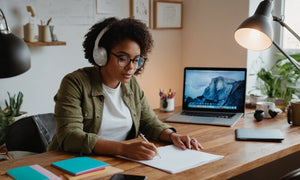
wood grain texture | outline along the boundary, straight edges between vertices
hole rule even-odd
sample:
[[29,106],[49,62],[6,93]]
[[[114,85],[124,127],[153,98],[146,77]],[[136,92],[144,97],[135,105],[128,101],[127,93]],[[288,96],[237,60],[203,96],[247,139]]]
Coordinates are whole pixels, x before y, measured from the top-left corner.
[[[248,171],[291,154],[300,150],[300,126],[292,126],[287,123],[286,113],[279,114],[274,119],[265,119],[257,123],[253,117],[254,109],[247,109],[244,117],[239,120],[233,127],[227,127],[203,125],[199,125],[176,123],[167,123],[176,128],[179,133],[197,137],[199,142],[204,146],[204,152],[216,154],[225,156],[224,158],[177,174],[170,174],[157,169],[134,162],[128,161],[120,158],[107,156],[93,156],[91,157],[105,162],[120,169],[123,169],[125,174],[145,175],[150,179],[185,179],[187,176],[190,179],[227,179]],[[57,152],[53,151],[13,160],[9,160],[0,162],[0,173],[3,174],[9,169],[20,166],[39,164],[58,175],[63,173],[50,165],[53,162],[78,156],[76,154]],[[270,129],[275,128],[281,130],[285,138],[281,143],[267,142],[235,141],[235,128],[251,128]],[[168,117],[180,111],[181,107],[176,107],[174,112],[162,112],[155,110],[159,118],[163,121]],[[158,147],[167,144],[160,142],[154,142]],[[0,179],[9,179],[8,175],[1,175]]]
[[65,46],[66,44],[66,42],[60,41],[55,41],[51,42],[24,42],[26,43],[28,47],[32,47],[47,46]]

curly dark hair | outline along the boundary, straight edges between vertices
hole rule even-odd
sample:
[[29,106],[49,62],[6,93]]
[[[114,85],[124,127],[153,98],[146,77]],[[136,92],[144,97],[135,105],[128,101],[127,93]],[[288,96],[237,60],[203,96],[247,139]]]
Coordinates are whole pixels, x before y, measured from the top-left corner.
[[[96,65],[93,56],[93,52],[95,41],[98,35],[105,27],[110,27],[104,34],[99,42],[99,46],[104,47],[106,50],[108,55],[110,54],[112,49],[117,45],[123,41],[123,40],[128,39],[135,41],[140,47],[141,51],[141,55],[146,56],[152,50],[153,44],[153,40],[151,35],[146,25],[140,21],[135,19],[126,18],[119,20],[115,17],[111,17],[104,20],[93,25],[89,30],[89,32],[85,35],[85,39],[83,43],[84,53],[85,53],[85,57],[91,64]],[[135,75],[140,74],[144,68],[143,66],[135,72]]]

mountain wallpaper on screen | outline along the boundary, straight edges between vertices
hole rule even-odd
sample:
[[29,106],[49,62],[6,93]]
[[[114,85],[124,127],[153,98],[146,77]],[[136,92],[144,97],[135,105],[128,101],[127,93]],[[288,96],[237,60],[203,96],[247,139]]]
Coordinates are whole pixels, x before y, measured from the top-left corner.
[[221,76],[215,78],[213,78],[209,84],[205,89],[202,95],[197,96],[199,97],[193,98],[189,97],[185,97],[185,104],[188,105],[189,103],[204,104],[218,106],[242,106],[244,102],[244,97],[241,97],[241,96],[245,90],[244,88],[245,86],[245,81],[237,81],[233,79],[225,78]]

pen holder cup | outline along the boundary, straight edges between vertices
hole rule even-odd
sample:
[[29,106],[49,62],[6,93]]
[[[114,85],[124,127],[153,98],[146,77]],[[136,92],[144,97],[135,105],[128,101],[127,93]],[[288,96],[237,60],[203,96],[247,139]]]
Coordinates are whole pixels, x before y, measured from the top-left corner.
[[39,35],[38,36],[38,40],[41,42],[51,42],[52,40],[49,26],[45,25],[39,25],[38,28]]
[[170,112],[174,111],[174,102],[175,98],[171,98],[169,99],[161,99],[160,102],[160,110],[163,111]]

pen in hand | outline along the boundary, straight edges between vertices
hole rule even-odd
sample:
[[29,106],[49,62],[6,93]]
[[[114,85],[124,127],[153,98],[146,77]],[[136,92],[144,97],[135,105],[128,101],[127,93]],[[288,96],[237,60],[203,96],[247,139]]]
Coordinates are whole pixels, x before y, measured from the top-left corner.
[[[150,144],[148,140],[146,138],[141,132],[139,135],[146,143]],[[159,158],[161,158],[160,154],[159,153],[157,154]],[[156,149],[158,148],[156,147],[155,147]]]

